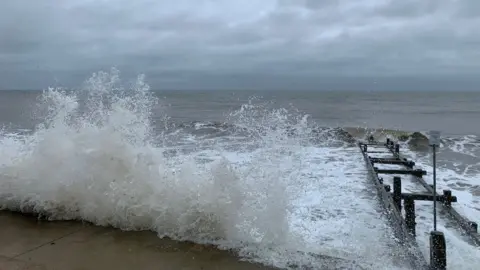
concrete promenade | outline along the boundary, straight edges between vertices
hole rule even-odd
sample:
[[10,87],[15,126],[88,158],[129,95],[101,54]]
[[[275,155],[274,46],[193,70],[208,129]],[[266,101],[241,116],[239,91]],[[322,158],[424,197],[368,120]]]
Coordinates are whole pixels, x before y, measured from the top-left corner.
[[113,228],[99,227],[79,222],[56,222],[40,221],[35,218],[0,210],[0,270],[94,270],[98,269],[133,270],[173,269],[190,270],[228,269],[233,270],[254,269],[270,269],[262,266],[241,261],[228,251],[221,251],[212,247],[183,242],[179,242],[167,239],[160,239],[152,232],[124,232]]

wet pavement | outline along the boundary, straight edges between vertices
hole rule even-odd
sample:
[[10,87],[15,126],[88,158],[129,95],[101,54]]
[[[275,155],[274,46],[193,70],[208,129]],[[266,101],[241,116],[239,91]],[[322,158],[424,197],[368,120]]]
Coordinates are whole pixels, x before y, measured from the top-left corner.
[[126,232],[111,228],[101,227],[70,221],[53,222],[45,221],[15,213],[1,211],[0,216],[0,270],[35,270],[48,270],[52,269],[65,270],[114,269],[118,270],[143,269],[183,269],[187,270],[214,269],[230,269],[234,270],[253,269],[270,269],[262,266],[242,261],[230,252],[219,250],[213,247],[159,238],[152,232],[147,231],[137,232]]

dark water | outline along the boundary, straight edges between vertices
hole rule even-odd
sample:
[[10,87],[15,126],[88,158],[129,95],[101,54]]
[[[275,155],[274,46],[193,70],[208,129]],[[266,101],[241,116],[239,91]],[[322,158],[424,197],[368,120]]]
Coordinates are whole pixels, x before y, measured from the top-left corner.
[[[162,99],[156,109],[155,118],[161,118],[166,114],[175,122],[210,121],[225,121],[226,114],[239,109],[242,104],[248,103],[249,99],[254,96],[259,98],[255,102],[270,102],[270,106],[279,108],[296,109],[303,113],[309,114],[318,125],[328,127],[348,127],[359,126],[363,127],[397,129],[408,131],[417,131],[440,130],[443,134],[456,136],[471,135],[480,135],[480,92],[325,92],[301,91],[235,91],[158,91],[154,93]],[[41,91],[0,91],[0,124],[13,128],[32,129],[38,121],[34,116],[36,102],[40,95]]]
[[[190,126],[195,122],[223,123],[228,121],[229,114],[240,109],[243,104],[262,104],[261,108],[284,108],[294,113],[296,111],[310,115],[311,120],[320,127],[358,127],[396,129],[409,132],[418,131],[441,130],[445,146],[440,150],[438,160],[440,164],[461,173],[476,174],[480,169],[480,93],[470,92],[325,92],[303,91],[174,91],[153,91],[161,102],[155,107],[153,117],[159,123],[156,127],[161,129],[165,115],[169,117],[171,123]],[[8,131],[33,130],[37,124],[44,121],[45,108],[39,108],[42,91],[0,91],[0,125]],[[222,129],[215,127],[202,130],[194,130],[196,135],[212,132],[217,136],[223,136]],[[419,157],[429,157],[428,143],[427,147],[411,149],[418,152]]]

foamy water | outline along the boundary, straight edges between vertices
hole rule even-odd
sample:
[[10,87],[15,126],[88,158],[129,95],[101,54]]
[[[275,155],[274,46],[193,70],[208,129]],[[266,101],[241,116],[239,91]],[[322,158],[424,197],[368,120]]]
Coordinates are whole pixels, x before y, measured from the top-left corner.
[[[465,217],[478,223],[480,216],[478,200],[478,196],[475,192],[475,188],[480,182],[472,177],[477,177],[478,173],[474,173],[470,175],[450,169],[443,165],[446,160],[441,154],[450,151],[458,152],[458,147],[461,143],[456,139],[453,143],[442,143],[442,151],[438,153],[440,161],[440,165],[437,169],[437,190],[451,189],[454,196],[457,196],[458,202],[452,204],[456,211]],[[480,249],[474,245],[470,243],[468,237],[464,235],[452,221],[447,220],[438,215],[437,222],[437,230],[444,232],[447,243],[447,261],[449,269],[477,269],[480,262]],[[427,260],[429,259],[429,232],[433,230],[433,202],[416,201],[416,229],[417,235],[416,237]],[[409,149],[407,143],[403,143],[401,151],[404,156],[416,161],[416,167],[421,168],[427,171],[427,175],[423,177],[427,183],[433,184],[433,177],[432,154],[429,152],[417,153]],[[402,181],[402,188],[403,192],[426,192],[422,185],[410,177],[403,175],[391,175],[384,177],[386,184],[392,185],[392,180],[394,176],[399,176],[407,181]],[[390,165],[378,164],[377,168],[386,168],[397,169],[402,167],[397,165]],[[467,144],[471,143],[471,139],[469,135],[463,142]],[[470,155],[478,149],[474,149],[461,154]],[[374,158],[383,154],[371,154]],[[466,183],[460,186],[465,188],[458,188],[458,183]],[[392,156],[388,154],[382,156]]]
[[[283,109],[274,110],[257,103],[248,103],[225,118],[237,128],[229,131],[216,129],[224,135],[197,134],[178,127],[166,129],[160,135],[153,132],[160,125],[170,126],[167,114],[163,123],[151,124],[152,109],[158,101],[151,94],[147,85],[141,76],[131,88],[120,82],[117,72],[107,73],[99,72],[87,81],[83,91],[66,93],[58,89],[50,89],[44,92],[39,104],[44,110],[42,124],[28,135],[2,133],[0,139],[0,208],[41,213],[52,219],[82,219],[101,225],[110,225],[126,230],[150,229],[156,231],[160,237],[168,236],[174,239],[216,244],[222,248],[236,249],[241,257],[284,268],[297,266],[318,268],[325,267],[340,268],[317,255],[325,255],[356,261],[368,269],[408,269],[382,216],[374,193],[369,192],[369,184],[363,158],[357,148],[344,146],[333,138],[316,133],[321,140],[312,140],[312,121],[304,114]],[[459,268],[476,263],[472,252],[471,261],[465,261]],[[88,96],[86,103],[80,102],[80,96]],[[478,217],[476,212],[469,213]]]

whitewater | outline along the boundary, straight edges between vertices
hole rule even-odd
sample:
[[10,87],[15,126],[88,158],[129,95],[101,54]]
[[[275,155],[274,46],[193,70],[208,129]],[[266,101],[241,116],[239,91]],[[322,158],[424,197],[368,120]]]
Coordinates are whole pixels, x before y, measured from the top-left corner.
[[[151,115],[161,113],[165,103],[153,94],[142,75],[133,83],[121,81],[118,70],[96,73],[78,90],[51,88],[45,90],[36,104],[35,117],[42,120],[31,130],[13,130],[4,127],[0,135],[0,209],[35,213],[51,220],[83,220],[102,226],[111,226],[125,230],[153,230],[161,237],[215,245],[222,249],[235,250],[240,258],[286,269],[411,269],[387,223],[368,178],[368,173],[359,149],[336,128],[326,128],[299,111],[285,108],[271,109],[266,102],[253,99],[227,114],[221,123],[202,119],[188,124],[173,122],[167,114],[153,121]],[[468,187],[478,187],[478,151],[480,143],[475,135],[459,139],[452,138],[444,142],[443,148],[470,155],[477,163],[455,165],[454,169],[440,166],[441,187],[454,187],[464,182],[462,193],[458,193],[461,212],[473,219],[479,219],[478,198]],[[459,269],[473,269],[480,261],[480,253],[453,232],[446,235],[449,240],[449,264]],[[424,169],[432,171],[428,153],[407,150],[406,154],[421,162]],[[416,228],[428,231],[428,222]],[[430,210],[426,209],[419,214],[426,216]],[[448,226],[440,226],[449,233]]]

